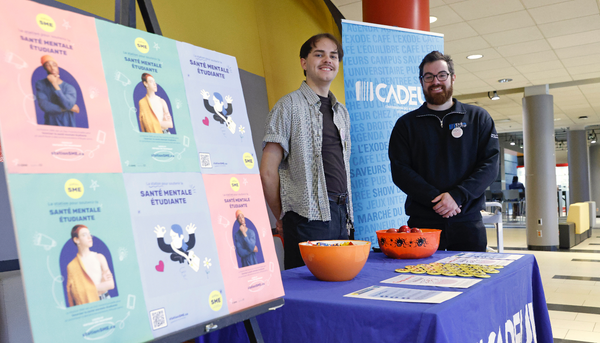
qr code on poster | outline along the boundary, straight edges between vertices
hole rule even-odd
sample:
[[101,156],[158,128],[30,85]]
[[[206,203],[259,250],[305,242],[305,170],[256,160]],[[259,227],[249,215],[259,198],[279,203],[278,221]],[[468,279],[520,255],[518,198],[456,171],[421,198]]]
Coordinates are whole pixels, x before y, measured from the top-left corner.
[[199,156],[201,168],[212,168],[212,162],[211,164],[210,154],[206,153],[199,153]]
[[150,312],[152,326],[153,330],[156,330],[167,326],[165,309],[161,308]]

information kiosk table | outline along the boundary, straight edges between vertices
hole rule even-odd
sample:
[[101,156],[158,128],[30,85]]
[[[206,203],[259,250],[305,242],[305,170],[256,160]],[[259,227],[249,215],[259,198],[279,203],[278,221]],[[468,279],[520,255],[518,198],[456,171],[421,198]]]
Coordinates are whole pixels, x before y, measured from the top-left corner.
[[[394,287],[401,287],[379,282],[398,275],[394,270],[409,264],[431,263],[456,254],[456,252],[438,252],[429,258],[418,260],[393,260],[380,253],[372,253],[364,268],[355,279],[345,282],[325,282],[317,280],[305,266],[282,272],[285,294],[285,304],[282,308],[257,317],[265,342],[355,342],[359,341],[382,342],[434,342],[438,343],[473,342],[553,342],[552,331],[537,263],[533,255],[525,255],[486,279],[467,289],[418,286],[401,286],[407,288],[430,290],[459,291],[464,293],[440,304],[411,303],[350,298],[344,295],[375,285]],[[243,325],[220,331],[212,336],[208,335],[201,341],[208,342],[220,341],[224,342],[242,338]],[[536,335],[538,339],[532,339],[532,334]]]

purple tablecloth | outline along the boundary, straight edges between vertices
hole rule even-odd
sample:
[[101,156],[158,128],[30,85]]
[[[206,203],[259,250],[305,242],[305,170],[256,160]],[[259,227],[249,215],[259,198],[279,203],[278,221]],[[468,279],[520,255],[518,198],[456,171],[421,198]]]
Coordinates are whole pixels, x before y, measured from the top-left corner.
[[[395,342],[445,342],[449,343],[466,342],[501,342],[505,343],[522,342],[553,342],[551,327],[537,263],[533,255],[525,255],[490,277],[467,289],[458,289],[418,286],[400,286],[411,288],[434,290],[461,291],[461,295],[440,304],[423,304],[349,298],[343,295],[374,285],[398,286],[379,282],[397,275],[394,270],[408,264],[430,263],[455,254],[458,252],[437,252],[429,258],[418,260],[396,260],[388,258],[381,253],[372,252],[364,268],[353,280],[345,282],[325,282],[317,280],[306,267],[298,268],[281,272],[285,293],[285,306],[257,317],[265,342]],[[238,324],[200,338],[198,342],[248,342],[243,325]],[[534,332],[538,340],[531,339]]]

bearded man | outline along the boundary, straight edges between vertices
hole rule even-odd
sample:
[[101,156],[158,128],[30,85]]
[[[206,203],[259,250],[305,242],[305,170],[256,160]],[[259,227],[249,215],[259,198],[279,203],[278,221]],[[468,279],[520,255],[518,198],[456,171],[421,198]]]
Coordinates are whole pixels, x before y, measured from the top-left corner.
[[392,132],[389,145],[389,154],[393,181],[407,196],[404,209],[409,217],[408,226],[442,229],[439,250],[468,251],[486,251],[487,237],[480,211],[485,208],[485,189],[497,178],[499,163],[499,143],[494,123],[490,115],[482,108],[462,103],[452,98],[453,86],[456,78],[451,57],[434,50],[425,56],[419,67],[421,84],[426,101],[421,107],[399,118]]

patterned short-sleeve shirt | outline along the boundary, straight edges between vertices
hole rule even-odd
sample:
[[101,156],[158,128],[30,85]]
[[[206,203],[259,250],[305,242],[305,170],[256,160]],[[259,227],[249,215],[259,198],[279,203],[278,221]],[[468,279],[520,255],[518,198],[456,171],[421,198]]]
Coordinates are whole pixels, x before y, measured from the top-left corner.
[[[299,89],[282,97],[274,106],[267,118],[263,147],[270,142],[279,143],[283,149],[284,155],[279,167],[280,185],[280,193],[282,205],[282,216],[289,211],[293,211],[310,220],[330,221],[331,217],[324,170],[321,152],[322,148],[323,116],[320,110],[321,102],[317,94],[303,81]],[[334,95],[329,92],[333,110],[333,121],[340,134],[347,182],[348,196],[349,201],[347,205],[349,218],[353,223],[353,215],[351,197],[350,172],[350,153],[351,149],[350,130],[350,120],[348,112],[344,105],[338,102]]]

